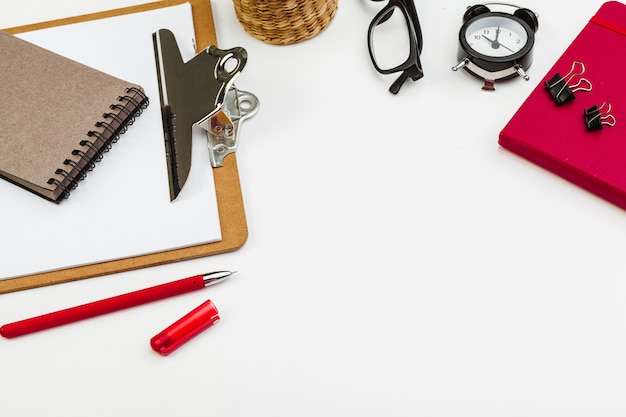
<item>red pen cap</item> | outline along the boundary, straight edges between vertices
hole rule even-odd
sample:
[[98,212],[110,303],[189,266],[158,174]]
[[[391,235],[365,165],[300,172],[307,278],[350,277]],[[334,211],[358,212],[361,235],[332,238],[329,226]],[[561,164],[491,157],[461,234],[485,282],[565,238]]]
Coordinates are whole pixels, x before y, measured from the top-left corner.
[[162,355],[166,356],[197,335],[220,320],[218,312],[212,301],[208,300],[155,336],[149,341],[153,350]]

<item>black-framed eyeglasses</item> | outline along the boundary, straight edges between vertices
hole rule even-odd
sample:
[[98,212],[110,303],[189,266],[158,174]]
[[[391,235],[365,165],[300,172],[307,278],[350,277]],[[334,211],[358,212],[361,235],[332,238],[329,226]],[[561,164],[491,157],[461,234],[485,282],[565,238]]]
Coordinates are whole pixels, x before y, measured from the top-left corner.
[[[424,76],[420,58],[423,43],[421,30],[415,5],[413,0],[389,0],[388,4],[375,16],[368,29],[368,46],[371,59],[376,70],[382,74],[390,74],[398,72],[402,72],[398,79],[392,84],[388,91],[396,95],[409,76],[415,82]],[[384,0],[371,0],[375,2]]]

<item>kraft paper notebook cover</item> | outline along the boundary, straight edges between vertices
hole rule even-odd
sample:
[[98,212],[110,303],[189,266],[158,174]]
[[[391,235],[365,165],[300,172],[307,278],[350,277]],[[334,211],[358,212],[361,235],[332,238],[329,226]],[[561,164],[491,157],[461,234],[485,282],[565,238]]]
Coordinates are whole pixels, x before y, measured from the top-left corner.
[[[219,213],[219,227],[221,231],[221,240],[204,244],[195,244],[160,252],[92,264],[66,268],[59,270],[0,280],[0,293],[20,290],[98,276],[172,262],[217,254],[239,249],[245,242],[248,234],[235,153],[224,158],[223,166],[212,170]],[[195,32],[195,40],[198,51],[216,42],[212,13],[209,0],[169,0],[83,16],[4,30],[10,33],[20,33],[57,26],[137,13],[190,3],[192,9]],[[24,258],[29,259],[27,254]],[[122,203],[120,210],[124,207]]]
[[[500,145],[509,150],[626,210],[626,97],[623,90],[626,83],[626,6],[618,2],[608,2],[603,4],[565,51],[501,132],[499,138]],[[544,82],[550,81],[556,73],[565,76],[576,61],[584,64],[585,72],[571,80],[570,84],[576,84],[582,77],[592,84],[591,91],[574,91],[574,99],[558,107],[544,86]],[[598,131],[587,131],[584,121],[584,110],[596,105],[601,106],[605,101],[611,104],[611,114],[616,122],[614,127],[604,126]],[[576,64],[575,72],[580,72],[582,65]]]
[[0,109],[0,176],[34,193],[57,203],[64,199],[95,165],[133,122],[149,103],[140,86],[114,77],[56,54],[4,32],[0,32],[0,95],[2,102]]

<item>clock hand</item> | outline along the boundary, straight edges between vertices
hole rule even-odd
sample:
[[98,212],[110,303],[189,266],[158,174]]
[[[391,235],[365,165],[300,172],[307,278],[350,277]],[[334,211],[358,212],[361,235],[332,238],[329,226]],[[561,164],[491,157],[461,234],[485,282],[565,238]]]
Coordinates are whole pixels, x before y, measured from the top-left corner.
[[493,49],[497,49],[502,46],[504,48],[508,50],[512,53],[514,53],[514,51],[510,48],[502,44],[498,41],[496,36],[496,40],[493,40],[484,35],[482,35],[487,41],[491,42],[492,46]]
[[481,36],[490,42],[493,43],[494,43],[494,40],[491,39],[484,35]]
[[498,45],[503,47],[512,53],[516,52],[514,51],[510,48],[503,44],[499,43],[500,44]]
[[498,45],[503,47],[508,50],[512,53],[516,53],[512,49],[503,44],[498,41],[499,36],[501,32],[501,30],[499,26],[497,29],[496,42],[498,42]]
[[493,40],[488,37],[484,35],[481,36],[487,40],[487,41],[491,42],[491,45],[493,49],[498,49],[500,45],[501,44],[497,41],[497,37],[496,36],[496,40]]

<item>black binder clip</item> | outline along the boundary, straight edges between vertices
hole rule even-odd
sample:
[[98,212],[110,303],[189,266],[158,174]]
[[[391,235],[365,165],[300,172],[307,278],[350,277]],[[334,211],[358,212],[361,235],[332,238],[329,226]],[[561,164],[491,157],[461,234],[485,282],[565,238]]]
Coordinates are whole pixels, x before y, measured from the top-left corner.
[[[558,72],[548,81],[543,84],[555,102],[557,106],[560,106],[575,99],[574,93],[578,91],[592,91],[592,85],[590,81],[581,77],[585,71],[585,67],[583,63],[579,61],[574,61],[570,70],[565,76],[561,76]],[[577,71],[577,67],[581,68]]]
[[586,129],[588,131],[596,131],[601,129],[604,125],[612,127],[616,125],[616,120],[614,116],[610,114],[611,110],[611,105],[609,102],[605,102],[599,106],[595,105],[592,107],[584,110],[584,117]]
[[224,50],[211,46],[199,53],[188,62],[184,62],[173,33],[163,28],[153,35],[163,123],[170,192],[170,197],[172,201],[177,197],[186,181],[191,169],[192,141],[192,126],[199,126],[206,130],[212,167],[221,167],[225,156],[236,151],[238,143],[239,125],[243,120],[254,115],[258,109],[258,100],[253,94],[236,89],[233,83],[246,64],[247,58],[246,50],[240,47]]

